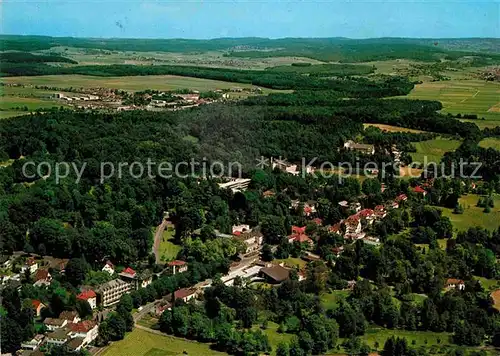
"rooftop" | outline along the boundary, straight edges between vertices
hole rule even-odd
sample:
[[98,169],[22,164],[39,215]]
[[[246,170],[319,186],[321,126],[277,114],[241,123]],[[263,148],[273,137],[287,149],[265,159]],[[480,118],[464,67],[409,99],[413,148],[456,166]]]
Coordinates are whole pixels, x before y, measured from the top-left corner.
[[289,277],[290,271],[286,268],[283,267],[279,265],[275,265],[271,267],[265,267],[260,270],[262,273],[271,278],[277,282],[281,282],[288,279]]

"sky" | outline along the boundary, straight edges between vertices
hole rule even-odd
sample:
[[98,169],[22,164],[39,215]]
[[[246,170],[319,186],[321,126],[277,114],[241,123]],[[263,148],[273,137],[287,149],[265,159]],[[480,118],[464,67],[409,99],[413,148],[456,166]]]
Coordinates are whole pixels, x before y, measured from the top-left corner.
[[192,38],[201,39],[225,37],[267,37],[272,38],[295,37],[345,37],[354,38],[399,37],[427,38],[500,37],[500,0],[421,0],[417,1],[403,0],[316,0],[312,1],[256,0],[81,0],[0,0],[0,33],[5,34],[15,34],[84,37],[159,38]]

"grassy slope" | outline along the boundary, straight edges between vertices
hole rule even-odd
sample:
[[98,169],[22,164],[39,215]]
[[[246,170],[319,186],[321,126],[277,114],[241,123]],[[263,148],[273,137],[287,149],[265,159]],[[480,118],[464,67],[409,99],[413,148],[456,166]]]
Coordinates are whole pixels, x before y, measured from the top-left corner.
[[497,229],[500,225],[500,195],[494,195],[495,202],[495,206],[490,213],[484,213],[482,208],[476,206],[479,196],[474,194],[469,194],[469,195],[461,197],[459,201],[464,207],[464,214],[453,214],[452,209],[442,208],[444,215],[449,217],[456,229],[460,231],[465,230],[473,226],[478,226],[490,229]]
[[500,150],[500,139],[498,138],[486,138],[481,141],[480,140],[479,146],[485,148],[492,148],[498,150]]
[[174,230],[168,229],[163,232],[162,240],[161,240],[159,248],[159,255],[162,261],[172,260],[176,258],[178,253],[182,248],[178,245],[174,244],[171,240],[173,239]]
[[172,355],[181,355],[185,352],[190,355],[224,355],[226,354],[209,349],[209,345],[173,337],[154,334],[140,329],[134,329],[132,332],[127,334],[124,340],[113,343],[110,347],[105,350],[102,356],[135,356]]

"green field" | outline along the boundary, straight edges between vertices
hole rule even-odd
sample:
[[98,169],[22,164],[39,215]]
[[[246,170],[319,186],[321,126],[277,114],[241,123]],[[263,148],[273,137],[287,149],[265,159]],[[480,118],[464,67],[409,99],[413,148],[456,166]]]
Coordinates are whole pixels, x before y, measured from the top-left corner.
[[160,242],[159,251],[159,255],[162,261],[166,261],[171,260],[176,258],[178,253],[181,249],[181,246],[177,245],[172,242],[174,233],[173,229],[169,227],[163,232],[162,239]]
[[[0,110],[5,111],[18,111],[18,110],[14,108],[24,108],[26,107],[29,111],[37,109],[44,109],[63,106],[59,103],[52,101],[47,100],[43,100],[36,98],[31,98],[8,96],[2,96],[0,99]],[[20,115],[22,114],[23,110],[19,110]]]
[[[139,91],[147,89],[168,91],[187,88],[192,90],[207,91],[219,89],[229,89],[234,87],[245,88],[250,88],[255,87],[249,84],[234,83],[205,79],[187,77],[168,75],[162,75],[118,77],[98,77],[82,75],[48,75],[46,76],[35,76],[2,78],[3,83],[13,83],[51,86],[61,88],[102,88],[117,89],[129,91]],[[269,89],[263,89],[264,93],[273,91]]]
[[170,356],[186,354],[191,355],[226,355],[217,351],[211,350],[208,344],[185,340],[180,338],[155,334],[136,328],[122,340],[114,343],[104,351],[103,356],[153,356],[168,355]]
[[346,290],[335,290],[337,291],[332,291],[332,293],[325,293],[320,296],[320,299],[321,303],[325,309],[335,309],[337,306],[340,300],[343,299],[347,298],[350,292]]
[[[284,342],[290,342],[293,336],[293,334],[284,333],[280,333],[276,330],[279,328],[279,325],[269,320],[266,330],[260,330],[267,335],[272,349],[271,355],[275,355],[278,344]],[[260,325],[254,325],[252,329],[255,330],[260,329]]]
[[299,269],[300,269],[306,266],[307,262],[300,258],[296,258],[290,257],[286,259],[278,259],[274,261],[281,263],[282,261],[286,266],[291,268],[294,267],[299,267]]
[[[403,337],[407,339],[409,345],[413,347],[420,347],[422,346],[428,348],[435,345],[443,346],[446,345],[450,345],[450,333],[439,333],[424,331],[389,330],[377,327],[367,328],[365,335],[361,336],[361,339],[373,349],[375,349],[375,343],[378,342],[379,350],[383,348],[385,341],[392,336]],[[411,344],[414,339],[415,345]],[[441,341],[438,343],[438,338]]]
[[[498,150],[500,150],[500,139],[496,138],[486,138],[482,140],[481,140],[479,144],[480,147],[487,148],[492,148]],[[500,126],[500,121],[499,124]]]
[[441,138],[437,138],[432,140],[424,141],[413,143],[414,147],[416,148],[417,152],[411,153],[414,162],[418,162],[422,163],[427,162],[434,162],[439,163],[445,152],[453,151],[459,147],[461,141]]
[[453,224],[454,228],[460,231],[466,230],[470,227],[477,226],[483,227],[492,230],[500,227],[500,195],[495,195],[494,197],[495,207],[491,209],[491,213],[484,213],[482,208],[476,206],[480,195],[472,194],[460,198],[459,203],[464,206],[464,214],[453,214],[452,209],[442,208],[444,215],[449,217]]
[[415,99],[436,100],[440,101],[443,105],[442,112],[456,114],[475,114],[480,118],[484,117],[487,120],[471,120],[480,127],[495,126],[500,125],[500,83],[496,82],[488,82],[476,79],[470,80],[456,80],[432,82],[425,82],[416,86],[407,97]]

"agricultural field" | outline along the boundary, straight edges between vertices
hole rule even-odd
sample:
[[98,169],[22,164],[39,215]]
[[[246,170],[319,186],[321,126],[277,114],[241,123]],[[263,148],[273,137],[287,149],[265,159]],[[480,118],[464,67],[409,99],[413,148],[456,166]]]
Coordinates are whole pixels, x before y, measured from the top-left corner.
[[456,80],[432,82],[426,82],[417,85],[406,97],[415,99],[436,100],[440,101],[443,105],[442,113],[463,114],[475,114],[480,118],[485,118],[485,120],[470,120],[482,128],[500,125],[500,83],[474,79],[469,80]]
[[[479,142],[479,146],[485,148],[492,148],[498,150],[500,150],[500,139],[496,138],[485,138]],[[500,121],[499,124],[500,126]]]
[[464,214],[453,214],[453,209],[442,208],[444,215],[449,217],[455,229],[459,231],[467,230],[469,227],[478,226],[491,230],[496,229],[500,227],[500,195],[494,195],[494,199],[495,207],[491,209],[491,213],[484,213],[482,208],[476,206],[480,196],[475,194],[470,194],[460,198],[459,202],[464,208]]
[[411,154],[413,161],[422,163],[427,162],[434,162],[439,163],[441,159],[446,152],[450,152],[456,150],[460,145],[460,141],[456,140],[449,139],[443,138],[436,138],[436,139],[424,141],[413,143],[413,144],[417,151],[412,153]]
[[406,128],[397,126],[382,124],[375,124],[370,123],[366,124],[363,124],[364,128],[371,127],[376,127],[383,131],[390,132],[400,132],[419,133],[424,133],[425,131],[414,129]]
[[208,344],[200,343],[170,336],[156,334],[140,329],[135,328],[132,332],[128,333],[123,340],[114,343],[104,351],[103,356],[171,356],[187,354],[190,355],[227,355],[211,349]]
[[[135,76],[111,77],[100,77],[81,75],[48,75],[46,76],[35,76],[2,78],[3,83],[17,83],[27,85],[42,85],[63,88],[99,88],[118,89],[128,91],[139,91],[147,89],[170,91],[168,90],[189,89],[203,91],[207,91],[219,89],[228,89],[236,87],[243,88],[250,88],[255,87],[249,84],[233,83],[221,81],[197,78],[168,75]],[[264,93],[272,92],[273,90],[263,88]]]
[[266,58],[243,58],[225,57],[223,51],[187,52],[163,52],[155,51],[151,52],[129,51],[116,51],[93,49],[87,49],[61,46],[59,47],[54,47],[49,50],[42,50],[37,54],[55,53],[78,62],[78,65],[102,65],[123,64],[146,65],[191,65],[211,67],[229,68],[250,69],[262,70],[271,67],[285,65],[290,65],[293,63],[304,63],[319,64],[323,62],[308,58],[302,57],[289,56]]

